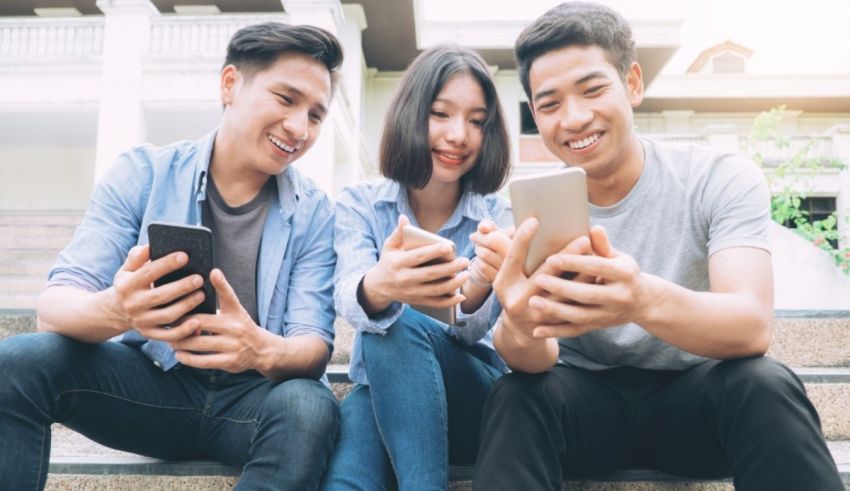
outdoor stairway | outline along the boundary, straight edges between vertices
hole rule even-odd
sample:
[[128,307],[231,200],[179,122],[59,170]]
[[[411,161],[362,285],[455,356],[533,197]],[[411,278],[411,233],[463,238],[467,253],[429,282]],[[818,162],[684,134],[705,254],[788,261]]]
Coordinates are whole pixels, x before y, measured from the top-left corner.
[[46,283],[47,274],[61,249],[70,242],[75,228],[81,220],[83,212],[78,210],[52,211],[0,211],[0,308],[34,308],[37,295]]
[[[806,385],[810,397],[820,413],[824,433],[841,472],[846,488],[850,491],[850,311],[778,311],[773,345],[769,354],[793,367]],[[238,476],[238,469],[207,461],[189,462],[165,462],[105,448],[60,425],[55,425],[48,489],[138,490],[165,489],[218,490],[231,488]],[[666,474],[644,470],[631,470],[600,476],[592,480],[564,483],[564,490],[607,491],[611,490],[710,491],[734,489],[730,481],[704,481],[682,480]],[[335,393],[342,399],[351,387],[346,375],[352,337],[351,329],[343,322],[337,321],[336,349],[328,373]],[[30,309],[0,309],[0,339],[13,335],[34,330],[34,312]],[[453,491],[469,489],[470,467],[454,466],[451,473]]]

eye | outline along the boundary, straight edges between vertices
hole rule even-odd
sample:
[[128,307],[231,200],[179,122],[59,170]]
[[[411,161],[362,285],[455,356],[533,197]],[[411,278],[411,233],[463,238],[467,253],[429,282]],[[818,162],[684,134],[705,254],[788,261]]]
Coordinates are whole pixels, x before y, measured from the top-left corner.
[[481,127],[484,125],[485,121],[484,119],[472,119],[471,118],[470,123],[477,127]]
[[284,94],[279,93],[275,93],[275,94],[280,100],[280,101],[286,105],[292,105],[294,100],[290,97]]
[[558,101],[547,101],[542,103],[537,106],[537,111],[541,112],[545,112],[553,109],[558,105]]
[[606,86],[607,85],[597,85],[599,86],[594,86],[585,91],[585,95],[595,95],[601,92]]
[[441,111],[435,110],[431,110],[430,113],[433,116],[439,118],[447,118],[449,117],[447,113]]
[[316,113],[310,113],[308,116],[311,122],[318,124],[322,123],[322,116]]

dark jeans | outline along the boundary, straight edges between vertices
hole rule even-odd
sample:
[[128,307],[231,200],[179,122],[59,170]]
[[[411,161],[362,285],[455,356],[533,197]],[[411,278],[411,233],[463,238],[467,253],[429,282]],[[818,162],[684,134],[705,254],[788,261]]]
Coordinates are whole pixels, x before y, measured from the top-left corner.
[[316,380],[295,379],[275,384],[253,371],[236,374],[184,367],[164,373],[136,348],[113,342],[86,344],[56,334],[42,333],[16,336],[0,342],[0,474],[3,489],[30,490],[44,488],[50,452],[50,424],[59,422],[106,446],[161,459],[215,459],[229,465],[244,467],[236,489],[316,490],[334,445],[339,423],[338,405],[331,391]]
[[613,470],[638,467],[654,469],[689,478],[713,478],[733,476],[737,491],[770,490],[844,490],[843,484],[820,431],[820,421],[800,381],[791,370],[769,358],[752,358],[721,362],[712,360],[682,372],[619,368],[596,372],[557,366],[542,374],[513,373],[498,380],[486,403],[479,456],[473,480],[473,490],[560,490],[562,478],[582,478]]

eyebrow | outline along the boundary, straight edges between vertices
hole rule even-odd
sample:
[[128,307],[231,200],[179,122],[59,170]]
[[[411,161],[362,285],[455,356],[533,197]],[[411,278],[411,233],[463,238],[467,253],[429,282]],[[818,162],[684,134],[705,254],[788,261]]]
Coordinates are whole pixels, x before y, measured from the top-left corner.
[[[439,98],[435,98],[433,102],[434,103],[440,102],[446,104],[453,105],[455,104],[451,101],[446,99]],[[482,112],[486,113],[488,112],[486,107],[477,107],[479,108],[475,108],[470,112]]]
[[[576,81],[573,85],[580,85],[597,78],[603,78],[607,80],[609,79],[608,75],[601,71],[594,71],[584,76]],[[533,101],[536,101],[544,97],[554,94],[557,91],[554,89],[550,89],[535,93],[533,97]]]
[[[291,93],[295,96],[302,99],[306,98],[304,92],[292,85],[284,82],[280,82],[273,85],[275,86],[272,87],[281,88]],[[327,114],[327,109],[323,103],[317,103],[318,109],[323,115]]]

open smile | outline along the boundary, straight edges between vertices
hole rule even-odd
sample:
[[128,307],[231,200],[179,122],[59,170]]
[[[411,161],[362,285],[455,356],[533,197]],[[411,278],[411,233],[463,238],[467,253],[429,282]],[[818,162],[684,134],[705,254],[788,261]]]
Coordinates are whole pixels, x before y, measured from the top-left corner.
[[440,161],[447,165],[456,166],[460,165],[467,160],[469,154],[463,153],[451,152],[440,150],[435,149],[431,151],[437,156]]
[[596,144],[604,134],[604,132],[598,132],[579,138],[565,141],[565,143],[571,150],[576,151],[584,151],[588,150]]
[[269,134],[268,137],[269,141],[276,147],[282,151],[290,155],[294,153],[298,150],[298,146],[292,146],[288,145],[278,138],[273,135]]

